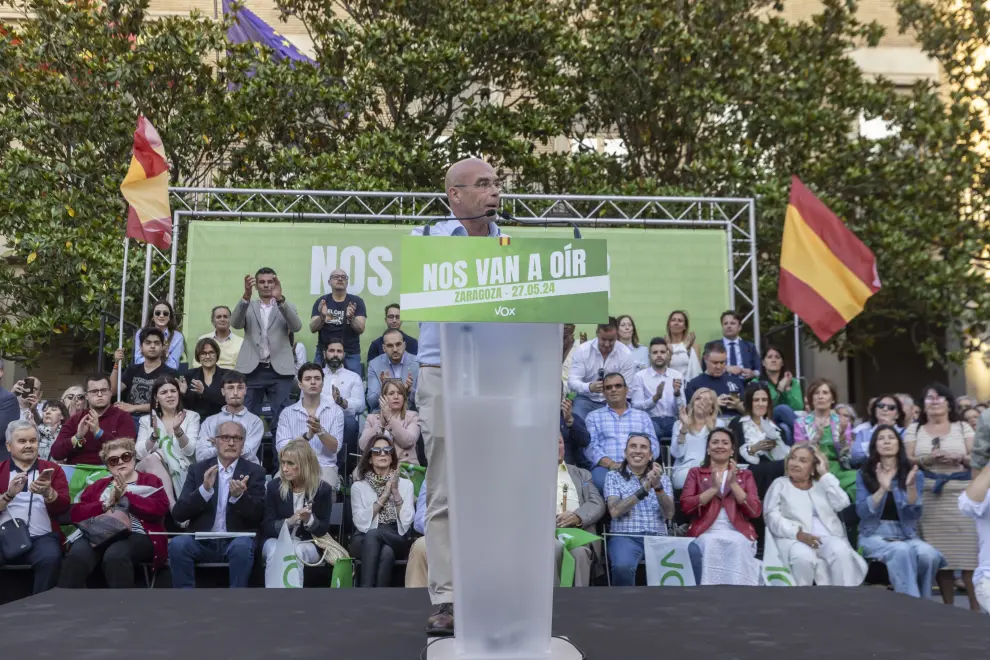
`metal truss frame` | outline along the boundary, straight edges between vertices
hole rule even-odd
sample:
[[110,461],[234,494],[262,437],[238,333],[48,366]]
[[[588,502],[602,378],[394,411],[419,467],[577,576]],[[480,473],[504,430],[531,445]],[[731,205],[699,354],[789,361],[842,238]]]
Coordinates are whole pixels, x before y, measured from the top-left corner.
[[[146,323],[150,305],[164,298],[175,305],[176,278],[185,226],[190,220],[212,218],[257,221],[341,222],[379,224],[419,224],[448,215],[450,211],[444,193],[364,191],[333,191],[170,187],[173,212],[173,239],[170,253],[166,254],[150,245],[146,246],[142,322]],[[755,201],[751,198],[515,194],[503,194],[502,207],[520,220],[533,222],[568,220],[582,227],[618,227],[723,229],[726,233],[727,271],[731,307],[740,311],[746,320],[752,319],[755,343],[759,346],[761,335],[757,269]]]

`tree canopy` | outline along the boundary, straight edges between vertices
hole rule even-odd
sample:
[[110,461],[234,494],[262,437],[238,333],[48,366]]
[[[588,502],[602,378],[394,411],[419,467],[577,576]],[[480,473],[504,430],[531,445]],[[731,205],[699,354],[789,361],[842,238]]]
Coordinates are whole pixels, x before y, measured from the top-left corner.
[[[437,190],[446,164],[465,155],[482,155],[509,178],[511,191],[756,197],[761,304],[764,325],[788,318],[776,300],[779,247],[791,174],[797,174],[875,251],[884,286],[854,323],[827,346],[843,355],[863,354],[889,334],[908,333],[931,361],[959,361],[978,341],[949,353],[937,334],[983,338],[990,313],[990,293],[982,266],[988,258],[986,114],[988,15],[980,3],[899,1],[902,25],[943,68],[946,85],[924,80],[907,89],[862,74],[849,53],[878,45],[884,30],[860,19],[852,0],[825,0],[820,12],[807,21],[788,22],[773,0],[526,0],[445,2],[438,0],[276,0],[282,14],[300,19],[313,40],[316,65],[278,61],[268,49],[227,43],[225,24],[197,14],[150,19],[147,0],[80,1],[0,0],[27,11],[24,18],[0,31],[0,228],[10,250],[0,266],[0,354],[35,360],[59,334],[92,345],[101,310],[116,309],[126,209],[117,188],[126,171],[136,117],[143,112],[162,135],[172,167],[173,185],[402,190]],[[882,120],[889,130],[879,138],[858,131],[862,120]],[[607,154],[588,147],[589,138],[613,138]],[[136,319],[140,303],[136,292],[128,316]]]

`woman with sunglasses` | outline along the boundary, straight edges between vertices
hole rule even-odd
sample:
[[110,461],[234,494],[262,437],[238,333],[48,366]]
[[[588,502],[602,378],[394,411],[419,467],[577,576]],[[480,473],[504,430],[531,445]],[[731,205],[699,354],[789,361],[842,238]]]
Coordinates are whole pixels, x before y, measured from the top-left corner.
[[[163,361],[165,365],[173,369],[178,369],[184,353],[185,347],[183,334],[176,329],[177,323],[173,309],[170,303],[166,301],[159,301],[154,306],[150,325],[159,329],[164,335],[167,348]],[[145,360],[141,353],[140,329],[137,330],[134,340],[134,364],[141,364]]]
[[869,419],[853,429],[854,438],[850,458],[851,466],[859,468],[866,463],[871,442],[877,428],[881,425],[890,426],[894,428],[899,438],[903,438],[905,423],[905,412],[899,399],[894,394],[883,394],[871,401],[868,407]]
[[148,534],[164,532],[164,518],[169,509],[169,503],[162,486],[162,482],[156,475],[137,472],[135,441],[129,437],[108,441],[101,447],[100,456],[112,475],[90,485],[81,493],[79,501],[70,510],[71,521],[76,524],[107,513],[114,513],[128,520],[130,533],[100,549],[94,549],[88,540],[80,536],[73,542],[63,562],[58,586],[62,588],[85,588],[88,577],[97,567],[101,566],[108,588],[134,588],[134,565],[151,562],[157,570],[165,565],[167,557],[167,539],[163,534],[152,536]]
[[[293,538],[296,556],[304,563],[315,564],[322,554],[311,540],[328,534],[334,490],[322,480],[320,466],[314,451],[305,440],[295,439],[285,445],[279,453],[279,468],[280,476],[269,482],[266,488],[265,514],[262,526],[262,534],[264,538],[263,552],[266,566],[275,560],[277,541],[283,525],[287,524]],[[266,587],[278,587],[282,584],[268,584],[266,579]]]
[[61,397],[62,404],[66,407],[67,411],[66,419],[79,412],[87,409],[88,405],[85,392],[83,387],[76,385],[68,388],[64,391]]
[[180,382],[173,376],[169,374],[158,377],[154,382],[151,393],[152,412],[140,418],[137,443],[138,471],[154,474],[162,480],[170,507],[174,506],[177,494],[181,494],[189,466],[194,460],[200,431],[201,419],[196,412],[184,409],[180,393]]
[[921,529],[923,540],[935,547],[944,555],[948,565],[936,575],[943,603],[950,605],[954,603],[954,571],[960,570],[972,611],[980,611],[973,584],[973,573],[978,565],[978,542],[976,529],[972,522],[959,511],[958,500],[971,481],[970,460],[974,437],[973,429],[959,418],[954,394],[944,385],[936,383],[922,389],[922,401],[917,422],[910,425],[904,435],[907,457],[918,466],[925,478],[923,487]]
[[868,458],[858,474],[856,507],[859,518],[859,541],[862,554],[867,559],[878,561],[886,565],[889,577],[895,591],[915,597],[930,598],[935,574],[946,561],[938,550],[918,538],[917,525],[922,513],[922,494],[924,478],[916,465],[912,466],[898,430],[887,424],[880,424],[876,428],[868,446]]
[[387,587],[391,585],[395,561],[406,558],[410,547],[410,531],[414,516],[415,496],[412,482],[400,476],[397,457],[391,439],[385,435],[378,435],[371,439],[360,460],[351,491],[352,519],[357,530],[350,540],[349,549],[351,556],[361,560],[360,587]]

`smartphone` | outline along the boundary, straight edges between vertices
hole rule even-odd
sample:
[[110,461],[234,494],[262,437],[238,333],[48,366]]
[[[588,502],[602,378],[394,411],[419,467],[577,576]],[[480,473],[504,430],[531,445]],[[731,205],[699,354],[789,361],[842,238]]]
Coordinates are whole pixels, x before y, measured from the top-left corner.
[[21,381],[21,393],[24,397],[33,393],[35,388],[35,382],[33,378],[26,378]]
[[49,479],[53,476],[54,470],[53,468],[49,468],[42,471],[38,479]]

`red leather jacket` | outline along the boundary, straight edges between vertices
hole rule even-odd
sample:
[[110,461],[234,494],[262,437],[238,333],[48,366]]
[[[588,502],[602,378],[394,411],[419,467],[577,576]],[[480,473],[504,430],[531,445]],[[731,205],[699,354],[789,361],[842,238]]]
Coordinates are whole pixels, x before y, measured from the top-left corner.
[[720,510],[724,507],[729,519],[737,530],[749,539],[754,541],[758,539],[750,519],[758,518],[763,510],[758,496],[755,481],[749,470],[738,470],[736,480],[746,493],[746,501],[740,505],[733,494],[727,490],[724,497],[714,497],[705,505],[700,505],[701,494],[710,489],[713,484],[711,468],[696,467],[689,470],[681,495],[680,502],[683,511],[691,520],[688,536],[695,537],[699,536],[709,529],[719,515]]

